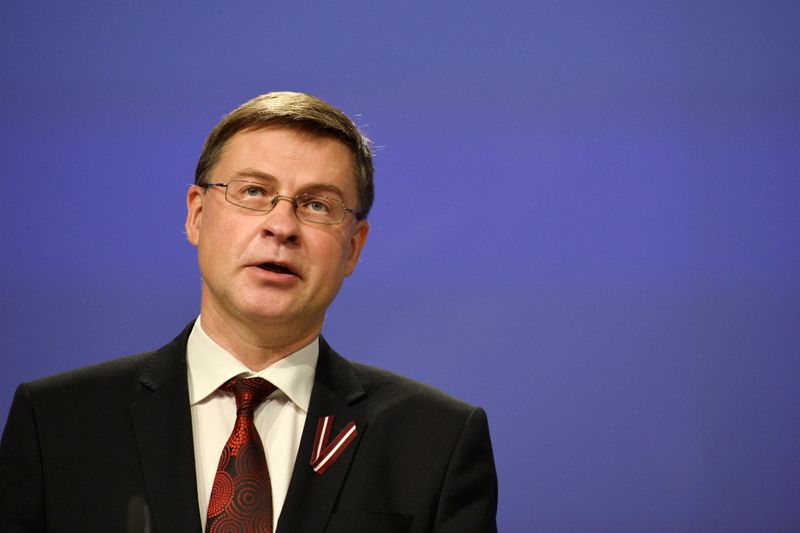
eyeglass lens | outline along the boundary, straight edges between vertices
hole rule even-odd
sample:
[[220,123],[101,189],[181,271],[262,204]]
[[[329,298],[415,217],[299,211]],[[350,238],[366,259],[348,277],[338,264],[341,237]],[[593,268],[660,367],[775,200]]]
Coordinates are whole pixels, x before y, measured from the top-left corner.
[[304,221],[327,224],[335,224],[341,222],[346,214],[345,206],[335,198],[319,195],[313,195],[304,193],[294,196],[279,195],[269,185],[255,181],[247,180],[233,180],[226,186],[226,199],[230,202],[241,207],[257,211],[271,211],[280,199],[286,199],[292,201],[297,217]]

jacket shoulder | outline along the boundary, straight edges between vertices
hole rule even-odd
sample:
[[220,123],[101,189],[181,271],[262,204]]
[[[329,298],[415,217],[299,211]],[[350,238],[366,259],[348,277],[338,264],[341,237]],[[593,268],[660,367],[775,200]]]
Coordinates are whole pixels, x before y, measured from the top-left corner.
[[45,394],[49,395],[72,391],[88,390],[107,387],[113,384],[119,384],[120,380],[131,379],[135,380],[142,372],[156,352],[152,351],[120,357],[88,366],[70,370],[28,382],[22,385],[35,394]]
[[71,370],[22,384],[21,387],[30,391],[32,397],[46,397],[50,399],[57,399],[63,395],[72,398],[90,395],[104,394],[113,397],[137,390],[143,386],[153,387],[170,376],[181,375],[185,378],[185,346],[192,323],[181,334],[166,345],[158,349],[120,357],[81,368]]
[[371,399],[372,403],[379,405],[382,411],[401,411],[413,416],[425,413],[424,418],[433,417],[439,419],[464,420],[473,412],[480,408],[458,399],[435,387],[390,371],[355,362],[352,362],[353,368],[360,380],[367,398]]

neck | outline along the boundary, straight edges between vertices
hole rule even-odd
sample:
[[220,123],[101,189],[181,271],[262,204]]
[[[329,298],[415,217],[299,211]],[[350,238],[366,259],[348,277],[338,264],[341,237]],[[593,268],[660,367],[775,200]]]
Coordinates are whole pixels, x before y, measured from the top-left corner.
[[246,324],[239,321],[229,319],[201,306],[201,324],[204,332],[215,342],[235,357],[251,370],[257,372],[266,368],[311,343],[321,333],[321,325],[303,333],[296,331],[289,327],[267,326],[260,324]]

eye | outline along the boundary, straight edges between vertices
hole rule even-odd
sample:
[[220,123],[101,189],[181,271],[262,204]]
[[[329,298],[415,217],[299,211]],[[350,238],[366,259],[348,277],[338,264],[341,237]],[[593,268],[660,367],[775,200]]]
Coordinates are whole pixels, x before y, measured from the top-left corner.
[[298,198],[299,207],[304,211],[316,213],[330,213],[333,208],[331,200],[323,197],[306,196],[302,198]]
[[253,184],[249,184],[243,188],[242,193],[245,197],[262,197],[267,195],[267,191],[264,187],[257,185]]
[[229,191],[232,195],[233,198],[239,201],[247,201],[262,200],[271,196],[271,188],[265,184],[254,181],[232,181],[229,185]]

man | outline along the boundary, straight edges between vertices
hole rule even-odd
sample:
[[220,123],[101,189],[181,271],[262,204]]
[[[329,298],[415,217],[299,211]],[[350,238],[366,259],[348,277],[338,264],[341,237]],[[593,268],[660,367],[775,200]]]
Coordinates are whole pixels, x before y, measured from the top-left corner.
[[201,315],[169,344],[158,350],[21,385],[17,390],[0,447],[0,531],[115,531],[139,529],[163,532],[210,531],[347,532],[495,532],[496,478],[485,413],[424,385],[347,360],[335,353],[320,335],[326,311],[346,277],[353,273],[369,232],[367,217],[373,198],[373,164],[368,142],[342,112],[315,97],[296,93],[272,93],[255,98],[226,116],[207,138],[187,200],[186,236],[197,249],[202,280]]

